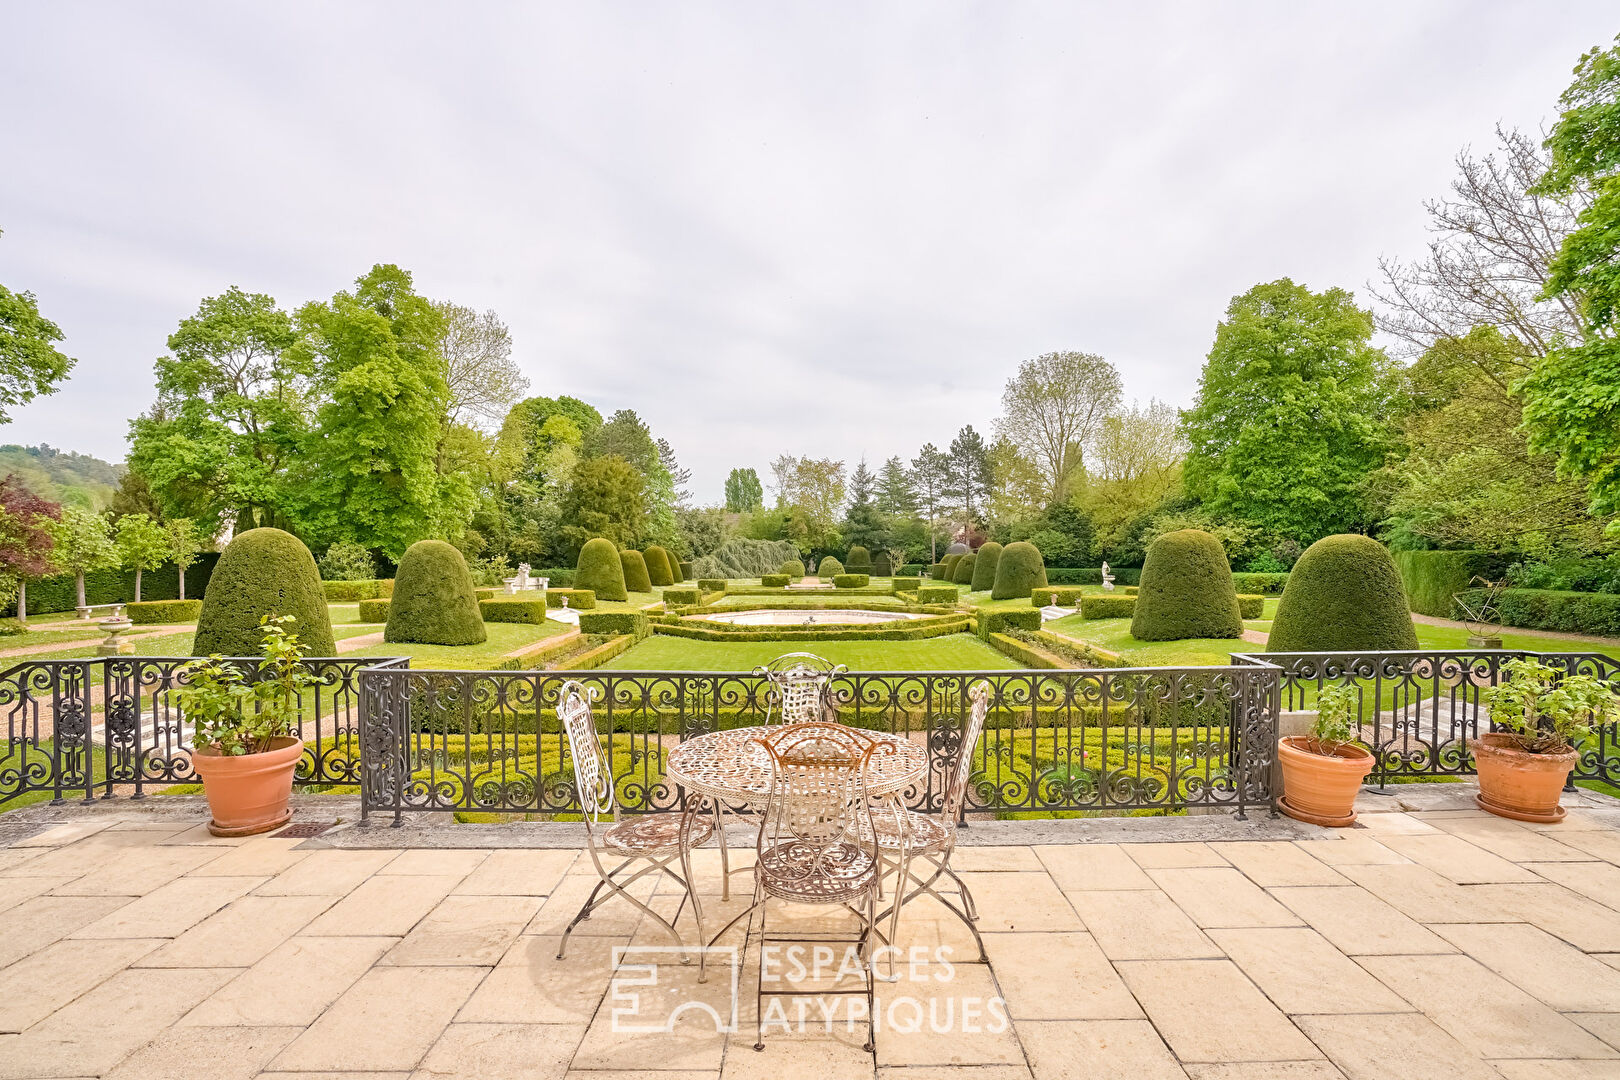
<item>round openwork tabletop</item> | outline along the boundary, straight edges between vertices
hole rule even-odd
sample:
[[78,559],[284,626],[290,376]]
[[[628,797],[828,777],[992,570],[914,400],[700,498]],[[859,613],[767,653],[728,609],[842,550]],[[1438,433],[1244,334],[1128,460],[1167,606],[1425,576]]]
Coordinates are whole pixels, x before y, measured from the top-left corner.
[[[751,726],[696,736],[670,751],[666,766],[667,779],[694,792],[736,802],[764,802],[770,794],[771,772],[767,751],[753,740],[774,729],[763,726]],[[872,756],[867,790],[875,796],[896,793],[923,779],[927,768],[927,752],[925,747],[898,736],[881,732],[863,731],[877,741],[893,745],[893,753],[879,749]]]

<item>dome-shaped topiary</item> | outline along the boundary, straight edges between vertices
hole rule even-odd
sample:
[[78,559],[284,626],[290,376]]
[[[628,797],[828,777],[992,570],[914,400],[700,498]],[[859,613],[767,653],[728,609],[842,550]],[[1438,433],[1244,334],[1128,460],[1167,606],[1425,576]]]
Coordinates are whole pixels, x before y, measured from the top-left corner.
[[680,584],[687,580],[680,557],[673,552],[666,549],[666,553],[670,566],[673,582],[675,584]]
[[651,586],[668,586],[676,583],[670,557],[665,549],[658,545],[649,545],[643,554],[643,559]]
[[941,560],[941,564],[944,569],[943,580],[948,581],[953,581],[955,568],[962,558],[964,554],[959,552],[946,554]]
[[486,640],[486,632],[470,573],[461,552],[441,540],[423,540],[412,545],[401,558],[396,572],[384,635],[384,642],[433,644],[454,646],[478,644]]
[[293,535],[275,528],[254,528],[236,536],[220,557],[205,592],[193,646],[194,655],[260,656],[263,636],[260,617],[289,615],[296,620],[288,629],[299,637],[312,657],[336,656],[336,652],[326,603],[316,564],[308,548]]
[[895,568],[887,551],[880,550],[872,556],[872,567],[870,573],[874,576],[885,577],[892,576]]
[[1027,542],[1015,542],[1006,546],[999,554],[992,592],[992,599],[1030,598],[1033,588],[1047,585],[1047,577],[1042,554],[1036,546]]
[[1131,634],[1139,640],[1156,641],[1195,638],[1240,638],[1243,628],[1229,562],[1219,541],[1209,533],[1191,528],[1167,533],[1155,540],[1147,552],[1133,615]]
[[851,573],[869,573],[872,565],[872,557],[868,548],[862,545],[852,545],[847,554],[846,564]]
[[647,565],[642,554],[632,549],[620,551],[619,555],[625,587],[631,593],[649,593],[652,587]]
[[975,572],[977,561],[977,554],[970,553],[961,557],[956,564],[953,570],[951,579],[953,583],[971,585]]
[[969,591],[977,592],[989,590],[993,588],[1000,557],[1004,546],[994,541],[988,541],[978,550]]
[[1413,650],[1419,647],[1401,577],[1386,547],[1369,537],[1351,533],[1322,538],[1306,549],[1292,569],[1282,595],[1266,646],[1269,652]]
[[578,558],[573,588],[592,590],[597,600],[623,601],[628,599],[625,577],[618,551],[613,542],[605,538],[598,537],[590,540],[582,547]]
[[802,580],[805,571],[804,564],[798,560],[790,559],[783,562],[780,568],[779,573],[789,576],[791,580],[796,582]]
[[818,565],[818,577],[823,581],[829,581],[833,576],[844,574],[844,567],[837,559],[831,556],[825,556]]

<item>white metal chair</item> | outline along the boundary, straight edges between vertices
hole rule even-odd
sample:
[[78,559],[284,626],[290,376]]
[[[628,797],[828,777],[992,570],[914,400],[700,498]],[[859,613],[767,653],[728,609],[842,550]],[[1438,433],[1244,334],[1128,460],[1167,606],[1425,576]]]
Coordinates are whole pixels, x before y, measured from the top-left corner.
[[[872,838],[887,871],[897,871],[894,904],[879,917],[889,919],[888,944],[895,945],[900,912],[905,903],[923,894],[931,895],[966,924],[978,945],[981,963],[988,959],[976,923],[978,916],[970,890],[950,865],[971,774],[973,756],[986,722],[989,696],[989,685],[981,681],[969,690],[970,709],[960,733],[946,780],[943,804],[937,817],[906,809],[896,801],[882,805],[871,814]],[[934,887],[941,877],[948,877],[957,885],[959,904],[954,904]],[[913,861],[920,861],[933,871],[925,877],[913,872]]]
[[845,665],[836,665],[809,652],[795,652],[779,656],[768,663],[754,669],[753,674],[765,678],[770,686],[772,698],[767,707],[766,724],[778,723],[789,724],[830,719],[825,714],[826,693],[832,679],[847,672]]
[[[755,741],[764,747],[771,763],[772,782],[756,846],[755,887],[753,902],[717,935],[716,940],[756,909],[760,911],[760,948],[774,942],[854,945],[862,961],[863,980],[859,989],[815,989],[813,997],[860,994],[866,998],[869,1033],[865,1049],[873,1050],[874,976],[872,958],[880,864],[873,837],[868,777],[874,754],[895,752],[893,747],[858,730],[822,720],[786,725]],[[768,901],[772,899],[790,903],[846,906],[861,918],[861,932],[854,938],[829,935],[770,937],[767,931]],[[758,1016],[755,1050],[764,1048],[764,966],[761,962],[757,986]],[[794,996],[790,989],[773,996]]]
[[[611,758],[597,732],[590,701],[599,692],[571,679],[560,687],[557,713],[566,735],[574,769],[575,784],[585,826],[588,849],[599,880],[576,915],[563,932],[556,957],[562,960],[573,929],[611,896],[622,896],[662,926],[682,949],[686,946],[675,926],[687,899],[691,899],[699,944],[703,942],[701,903],[692,882],[690,851],[708,840],[714,829],[711,819],[694,814],[672,812],[622,816],[617,802]],[[682,885],[684,893],[674,916],[668,921],[626,889],[646,874],[662,872]],[[626,876],[620,876],[640,859],[649,864]],[[603,855],[620,861],[610,870],[604,862]],[[678,860],[682,872],[678,873],[670,865]],[[690,963],[690,957],[683,954],[682,963]]]

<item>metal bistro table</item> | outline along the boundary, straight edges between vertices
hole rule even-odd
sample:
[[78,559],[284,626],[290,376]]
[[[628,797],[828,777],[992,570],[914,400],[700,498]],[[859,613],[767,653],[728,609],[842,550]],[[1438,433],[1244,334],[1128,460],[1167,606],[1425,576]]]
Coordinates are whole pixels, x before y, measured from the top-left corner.
[[[753,740],[780,729],[780,725],[742,727],[693,737],[671,750],[665,766],[666,780],[701,798],[691,801],[688,812],[696,812],[703,801],[712,802],[721,855],[724,899],[729,899],[729,861],[722,817],[726,804],[744,804],[761,811],[770,796],[772,777],[768,753]],[[929,756],[926,747],[890,733],[860,729],[879,743],[892,745],[893,751],[872,754],[867,793],[876,797],[893,797],[925,779]]]

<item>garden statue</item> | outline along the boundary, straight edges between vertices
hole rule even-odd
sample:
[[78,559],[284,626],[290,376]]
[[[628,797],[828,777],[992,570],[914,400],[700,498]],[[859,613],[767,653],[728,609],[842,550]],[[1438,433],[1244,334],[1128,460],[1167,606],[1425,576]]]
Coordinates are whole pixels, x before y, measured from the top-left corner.
[[1112,591],[1115,578],[1111,573],[1107,562],[1103,561],[1101,565],[1101,583],[1104,590]]
[[578,626],[580,619],[579,613],[569,606],[569,598],[564,596],[560,607],[548,617],[555,621],[572,624]]
[[1043,622],[1063,618],[1076,613],[1076,608],[1059,607],[1057,593],[1050,593],[1050,604],[1040,609]]

